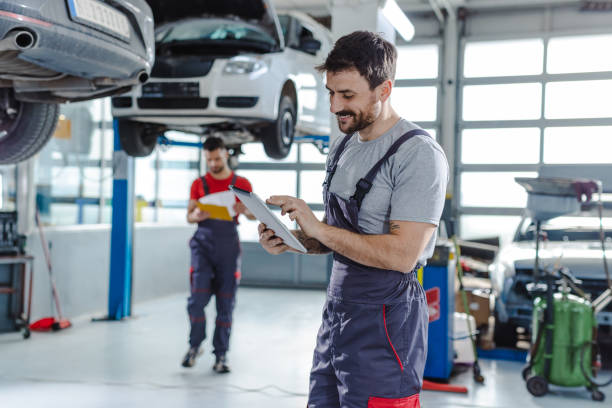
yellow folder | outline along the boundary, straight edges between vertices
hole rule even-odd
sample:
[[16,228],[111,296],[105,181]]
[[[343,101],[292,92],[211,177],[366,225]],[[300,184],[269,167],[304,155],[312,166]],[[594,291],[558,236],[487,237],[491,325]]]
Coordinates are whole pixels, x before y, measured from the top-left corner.
[[210,214],[210,218],[228,221],[234,221],[230,215],[228,209],[224,206],[220,206],[209,204],[203,204],[197,201],[197,205],[200,210],[208,212]]

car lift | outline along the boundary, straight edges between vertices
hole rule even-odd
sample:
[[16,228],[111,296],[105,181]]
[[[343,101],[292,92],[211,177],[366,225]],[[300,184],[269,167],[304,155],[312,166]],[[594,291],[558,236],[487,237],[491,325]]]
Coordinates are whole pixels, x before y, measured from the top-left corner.
[[[95,321],[120,320],[131,316],[132,296],[133,250],[134,220],[134,183],[135,167],[134,158],[128,156],[122,148],[120,142],[118,121],[114,118],[113,122],[114,138],[113,171],[112,215],[111,238],[110,271],[108,305],[108,313],[106,317],[93,319]],[[314,143],[321,151],[329,147],[329,136],[311,135],[307,135],[294,138],[295,143]],[[160,136],[158,142],[159,146],[176,146],[201,148],[202,144],[198,142],[187,142],[171,140],[165,136]]]

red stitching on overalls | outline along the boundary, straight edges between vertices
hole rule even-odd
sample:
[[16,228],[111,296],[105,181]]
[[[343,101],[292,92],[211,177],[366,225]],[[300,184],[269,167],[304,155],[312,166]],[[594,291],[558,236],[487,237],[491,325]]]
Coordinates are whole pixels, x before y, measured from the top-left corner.
[[193,322],[205,322],[206,318],[204,317],[200,317],[190,316],[190,321]]
[[388,332],[386,321],[386,307],[387,306],[383,305],[383,321],[386,335],[389,343],[402,371],[404,370],[404,368],[400,358],[396,351],[396,350],[390,339]]
[[369,397],[368,402],[368,408],[420,408],[419,394],[415,394],[408,397],[395,399],[375,397]]
[[216,325],[221,327],[225,327],[227,328],[231,327],[232,323],[230,322],[223,322],[219,320],[216,320]]
[[210,293],[210,289],[206,288],[195,288],[193,291],[193,293]]

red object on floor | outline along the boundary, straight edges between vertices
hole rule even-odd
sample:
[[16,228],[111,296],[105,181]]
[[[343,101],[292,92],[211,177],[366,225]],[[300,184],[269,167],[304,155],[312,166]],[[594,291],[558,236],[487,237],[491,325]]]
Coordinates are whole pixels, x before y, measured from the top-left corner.
[[435,391],[447,392],[458,393],[468,393],[467,387],[461,386],[456,386],[448,384],[438,383],[426,380],[424,380],[423,383],[422,390]]
[[67,328],[71,326],[70,320],[64,319],[58,320],[52,317],[46,317],[38,320],[30,324],[30,330],[33,331],[45,332],[46,331],[55,331]]
[[47,317],[40,319],[30,324],[30,330],[35,331],[50,331],[55,320],[53,317]]

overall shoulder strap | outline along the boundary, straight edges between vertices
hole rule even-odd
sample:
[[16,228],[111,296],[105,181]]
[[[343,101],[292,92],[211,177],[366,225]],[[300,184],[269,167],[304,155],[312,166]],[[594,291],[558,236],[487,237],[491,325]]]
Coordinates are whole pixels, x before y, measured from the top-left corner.
[[231,185],[235,185],[237,178],[237,176],[235,172],[233,172],[233,176],[231,181],[230,184]]
[[209,195],[210,191],[209,186],[205,178],[205,176],[203,176],[200,178],[202,181],[202,183],[205,195]]
[[357,184],[355,192],[351,199],[354,199],[357,203],[359,209],[365,196],[371,189],[373,180],[384,163],[394,154],[395,154],[401,145],[416,135],[421,135],[431,137],[424,129],[413,129],[403,135],[395,141],[386,153],[370,170],[365,177],[360,179]]
[[347,134],[339,145],[331,162],[330,163],[329,168],[326,169],[327,173],[323,184],[324,188],[329,186],[334,175],[336,171],[338,163],[342,153],[344,150],[348,142],[355,133],[350,133],[352,134]]

